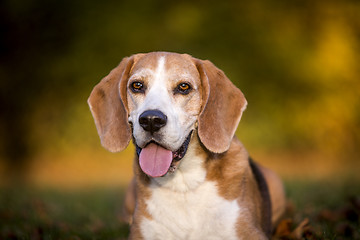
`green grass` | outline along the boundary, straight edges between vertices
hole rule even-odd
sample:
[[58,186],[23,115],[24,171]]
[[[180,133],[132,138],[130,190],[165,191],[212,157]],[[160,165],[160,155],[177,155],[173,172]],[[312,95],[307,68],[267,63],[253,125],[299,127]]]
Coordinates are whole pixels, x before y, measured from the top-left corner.
[[[128,225],[121,224],[119,218],[123,193],[122,189],[93,189],[73,191],[29,188],[20,188],[15,186],[0,189],[0,239],[75,239],[126,239],[128,232]],[[350,181],[333,181],[311,182],[287,181],[286,186],[288,198],[290,203],[288,208],[287,217],[292,219],[293,229],[304,219],[308,218],[310,222],[307,231],[311,232],[305,239],[355,239],[360,237],[359,217],[360,213],[359,206],[355,206],[360,197],[360,184]],[[288,239],[291,237],[284,237],[281,239]]]
[[288,209],[285,217],[291,218],[295,226],[305,219],[309,219],[309,224],[305,231],[309,231],[308,235],[302,239],[360,239],[360,184],[350,179],[344,180],[335,180],[319,181],[315,182],[311,181],[290,181],[286,182],[286,190],[288,198]]
[[119,218],[123,193],[120,189],[95,189],[79,191],[61,191],[49,190],[8,188],[1,190],[0,201],[0,239],[76,239],[125,239],[128,234],[128,229],[127,225],[121,224]]

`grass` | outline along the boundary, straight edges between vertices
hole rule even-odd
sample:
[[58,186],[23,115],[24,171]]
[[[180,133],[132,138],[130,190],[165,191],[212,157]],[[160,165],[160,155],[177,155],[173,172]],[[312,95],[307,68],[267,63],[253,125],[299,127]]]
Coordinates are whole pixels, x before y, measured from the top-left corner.
[[333,180],[311,181],[286,181],[286,190],[288,198],[288,208],[285,218],[291,219],[294,228],[305,219],[309,219],[309,224],[302,229],[302,235],[301,239],[360,239],[360,186],[358,182],[350,179],[344,179],[340,180],[332,179]]
[[1,191],[0,204],[0,239],[76,239],[125,239],[128,233],[128,226],[119,223],[119,216],[122,197],[123,193],[121,189],[94,189],[78,191],[69,191],[49,190],[8,188]]
[[[119,216],[123,194],[123,190],[119,188],[76,190],[62,190],[31,188],[20,188],[15,186],[0,189],[0,239],[75,239],[126,239],[128,232],[128,227],[120,223]],[[355,204],[360,204],[360,184],[350,181],[319,181],[315,182],[305,181],[286,181],[286,187],[289,203],[286,219],[291,218],[291,228],[294,229],[303,219],[307,218],[311,221],[303,230],[302,239],[353,239],[360,238],[360,228],[359,224],[360,208]],[[278,239],[291,239],[291,235],[283,235]]]

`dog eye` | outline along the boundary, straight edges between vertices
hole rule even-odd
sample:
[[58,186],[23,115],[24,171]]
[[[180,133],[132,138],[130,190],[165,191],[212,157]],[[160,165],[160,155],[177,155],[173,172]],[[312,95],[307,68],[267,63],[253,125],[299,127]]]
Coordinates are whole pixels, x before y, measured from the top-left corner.
[[175,93],[179,93],[184,95],[188,94],[191,90],[191,88],[190,84],[183,82],[184,83],[180,83],[177,87],[176,86]]
[[138,81],[135,81],[130,84],[130,89],[133,91],[131,92],[138,93],[143,93],[145,90],[144,84],[142,82]]

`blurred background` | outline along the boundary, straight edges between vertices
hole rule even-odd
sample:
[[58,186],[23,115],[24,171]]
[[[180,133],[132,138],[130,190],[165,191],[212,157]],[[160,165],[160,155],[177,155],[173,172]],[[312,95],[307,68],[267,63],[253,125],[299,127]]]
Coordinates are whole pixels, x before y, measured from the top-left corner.
[[110,153],[101,147],[94,123],[86,101],[93,87],[117,65],[123,57],[141,52],[158,51],[171,51],[190,54],[197,58],[210,60],[227,74],[230,79],[244,92],[249,104],[236,133],[256,161],[276,170],[284,179],[333,179],[344,177],[359,180],[360,130],[360,2],[355,0],[329,1],[298,0],[294,1],[277,0],[229,1],[159,1],[131,0],[124,1],[106,0],[102,1],[42,0],[17,1],[2,0],[0,7],[0,183],[5,184],[14,181],[31,185],[57,187],[115,186],[127,183],[132,175],[133,146],[129,146],[123,153]]

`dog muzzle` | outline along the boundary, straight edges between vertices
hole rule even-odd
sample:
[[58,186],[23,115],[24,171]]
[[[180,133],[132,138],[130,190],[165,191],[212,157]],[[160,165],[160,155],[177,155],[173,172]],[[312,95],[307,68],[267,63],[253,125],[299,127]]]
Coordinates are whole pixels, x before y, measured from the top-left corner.
[[136,145],[136,151],[138,155],[139,159],[139,163],[141,168],[144,173],[151,177],[161,177],[165,175],[169,172],[174,172],[178,163],[185,155],[187,151],[190,140],[191,139],[192,131],[191,131],[187,138],[181,146],[177,151],[173,152],[165,148],[153,141],[152,141],[143,148],[141,148]]

